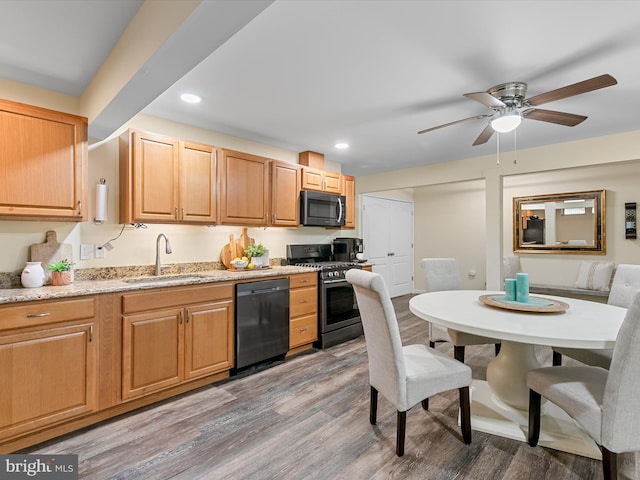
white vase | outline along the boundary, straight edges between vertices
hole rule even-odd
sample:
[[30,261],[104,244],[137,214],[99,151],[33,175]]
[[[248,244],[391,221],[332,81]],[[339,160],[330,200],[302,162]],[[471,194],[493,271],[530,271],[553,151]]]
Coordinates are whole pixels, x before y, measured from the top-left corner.
[[252,257],[251,261],[253,264],[255,268],[265,268],[269,266],[269,254],[268,249],[262,256],[258,257]]
[[22,272],[21,277],[21,282],[24,287],[31,288],[35,288],[44,286],[45,277],[45,273],[43,268],[40,262],[27,262],[25,267]]

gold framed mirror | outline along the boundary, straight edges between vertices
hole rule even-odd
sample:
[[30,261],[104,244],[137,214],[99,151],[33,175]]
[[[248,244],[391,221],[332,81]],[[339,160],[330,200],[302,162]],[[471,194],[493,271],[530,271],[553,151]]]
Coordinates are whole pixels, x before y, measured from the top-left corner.
[[513,198],[513,252],[518,253],[551,253],[604,255],[606,253],[605,224],[606,211],[605,206],[605,190],[530,196]]

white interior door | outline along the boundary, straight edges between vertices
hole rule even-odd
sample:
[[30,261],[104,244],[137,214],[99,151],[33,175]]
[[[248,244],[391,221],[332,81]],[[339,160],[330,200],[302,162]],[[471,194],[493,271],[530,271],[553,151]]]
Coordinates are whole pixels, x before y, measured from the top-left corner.
[[413,292],[413,203],[364,195],[362,216],[364,249],[364,256],[373,266],[373,271],[383,276],[391,297],[407,294]]

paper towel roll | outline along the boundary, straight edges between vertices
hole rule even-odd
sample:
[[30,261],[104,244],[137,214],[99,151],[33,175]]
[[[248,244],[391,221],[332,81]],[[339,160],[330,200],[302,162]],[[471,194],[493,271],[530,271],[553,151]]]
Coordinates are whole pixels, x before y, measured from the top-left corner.
[[94,221],[97,223],[101,223],[107,220],[107,214],[108,192],[109,188],[105,183],[101,183],[96,186],[95,216]]

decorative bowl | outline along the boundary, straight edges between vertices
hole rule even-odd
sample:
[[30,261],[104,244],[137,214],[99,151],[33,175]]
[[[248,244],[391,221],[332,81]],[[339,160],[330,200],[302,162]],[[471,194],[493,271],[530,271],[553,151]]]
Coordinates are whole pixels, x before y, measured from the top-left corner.
[[246,268],[249,262],[246,260],[233,260],[229,263],[236,269],[241,270]]

